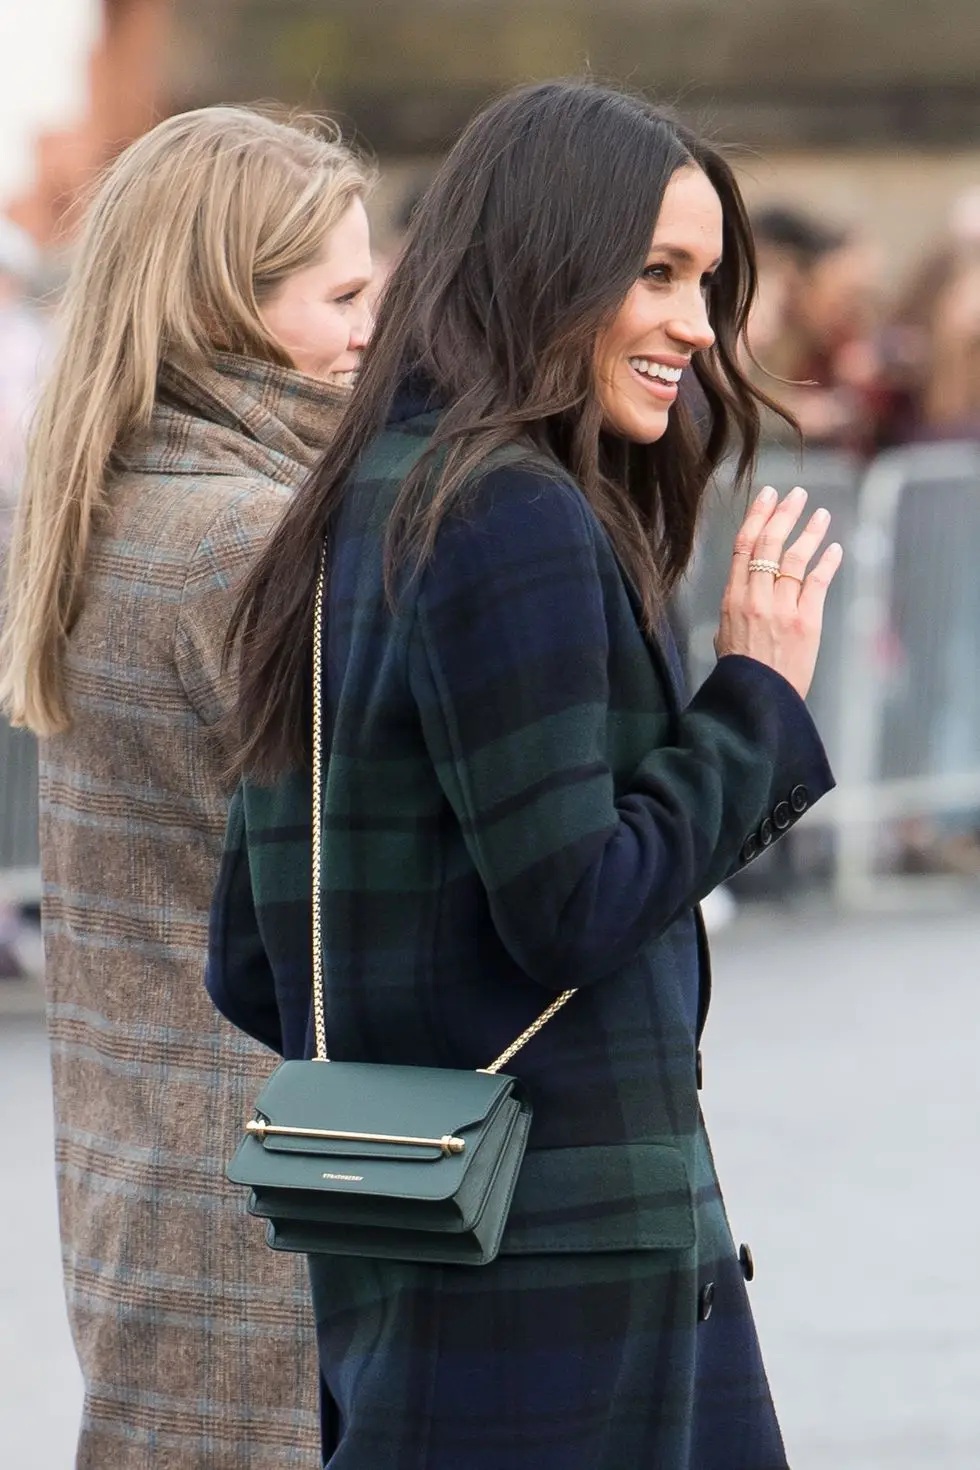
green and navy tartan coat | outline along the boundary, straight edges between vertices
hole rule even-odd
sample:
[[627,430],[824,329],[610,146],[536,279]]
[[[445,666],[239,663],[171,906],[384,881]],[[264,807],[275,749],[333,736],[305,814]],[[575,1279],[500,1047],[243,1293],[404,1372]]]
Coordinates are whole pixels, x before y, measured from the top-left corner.
[[[433,557],[391,611],[382,588],[382,536],[397,489],[430,437],[437,413],[407,387],[350,485],[330,551],[323,685],[331,730],[323,783],[323,912],[328,1046],[333,1058],[468,1068],[489,1064],[564,987],[582,989],[509,1066],[528,1086],[535,1114],[501,1257],[483,1269],[316,1257],[311,1260],[324,1400],[325,1456],[332,1470],[778,1470],[787,1465],[745,1290],[698,1106],[698,1046],[707,1004],[709,966],[696,904],[833,785],[823,749],[802,700],[778,674],[747,657],[727,656],[684,708],[667,651],[641,634],[633,597],[605,534],[577,486],[518,460],[487,469],[460,512],[442,525]],[[309,780],[296,776],[269,790],[245,784],[234,801],[211,921],[208,988],[220,1011],[287,1057],[311,1055]]]

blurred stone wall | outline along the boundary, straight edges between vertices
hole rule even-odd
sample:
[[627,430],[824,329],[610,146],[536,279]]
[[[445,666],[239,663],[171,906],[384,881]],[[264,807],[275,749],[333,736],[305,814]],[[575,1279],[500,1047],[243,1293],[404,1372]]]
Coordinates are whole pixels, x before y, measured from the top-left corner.
[[378,150],[389,154],[441,148],[485,96],[516,81],[584,71],[652,89],[693,113],[707,113],[721,131],[751,143],[823,145],[980,142],[977,83],[980,72],[980,12],[976,0],[938,0],[931,6],[904,6],[897,0],[545,0],[177,0],[177,47],[174,57],[175,98],[181,105],[214,95],[239,98],[267,95],[352,114]]
[[517,82],[583,72],[645,90],[740,149],[735,159],[750,202],[788,198],[865,231],[881,245],[885,280],[893,284],[944,227],[951,202],[960,189],[980,182],[980,0],[938,0],[934,6],[906,7],[895,0],[502,0],[176,0],[176,22],[167,66],[172,107],[222,100],[274,99],[331,113],[380,157],[385,174],[374,208],[376,232],[383,248],[399,208],[473,111],[491,94]]

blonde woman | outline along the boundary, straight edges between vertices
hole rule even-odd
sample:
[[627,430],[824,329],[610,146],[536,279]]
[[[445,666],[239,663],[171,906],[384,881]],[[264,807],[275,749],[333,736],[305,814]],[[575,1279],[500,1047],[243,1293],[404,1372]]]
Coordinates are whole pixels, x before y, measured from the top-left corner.
[[339,142],[312,127],[285,125],[243,109],[211,108],[169,119],[131,147],[111,168],[92,204],[63,303],[59,351],[39,407],[11,555],[0,663],[0,698],[13,720],[41,736],[41,824],[46,962],[65,1276],[71,1324],[86,1386],[77,1470],[260,1470],[318,1464],[314,1347],[303,1269],[260,1247],[222,1173],[270,1056],[217,1020],[202,986],[207,914],[224,832],[228,754],[219,735],[233,683],[221,657],[236,582],[333,432],[371,323],[366,298],[371,268],[363,170]]

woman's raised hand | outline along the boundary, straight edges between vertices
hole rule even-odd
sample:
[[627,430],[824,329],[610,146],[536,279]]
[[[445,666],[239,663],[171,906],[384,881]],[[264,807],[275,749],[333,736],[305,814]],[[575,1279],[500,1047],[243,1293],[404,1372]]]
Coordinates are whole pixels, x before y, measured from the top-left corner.
[[715,639],[716,655],[739,654],[758,660],[777,671],[805,698],[812,681],[821,635],[826,592],[841,563],[844,552],[838,542],[827,547],[809,572],[808,568],[823,541],[830,522],[829,513],[821,508],[813,515],[795,542],[786,550],[786,541],[803,513],[807,492],[797,487],[780,502],[776,491],[766,486],[752,504],[735,541],[730,575],[723,599],[719,629]]

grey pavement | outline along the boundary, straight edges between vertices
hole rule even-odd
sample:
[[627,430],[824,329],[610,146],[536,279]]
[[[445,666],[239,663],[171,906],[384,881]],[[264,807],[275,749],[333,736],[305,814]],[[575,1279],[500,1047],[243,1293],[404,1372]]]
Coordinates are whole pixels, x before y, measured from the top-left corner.
[[0,981],[0,1072],[8,1124],[3,1133],[3,1182],[0,1188],[0,1467],[4,1470],[70,1470],[82,1395],[81,1382],[70,1339],[62,1289],[53,1163],[50,1085],[46,1041],[35,995],[24,985]]
[[[751,1294],[793,1470],[975,1470],[980,1464],[980,1191],[976,1165],[980,1096],[980,898],[973,914],[846,921],[821,912],[748,912],[714,942],[715,996],[706,1038],[704,1106],[737,1240],[749,1240],[757,1263]],[[40,1019],[30,1003],[6,1003],[0,994],[0,1073],[18,1125],[4,1134],[3,1207],[0,1211],[0,1465],[5,1470],[70,1470],[80,1394],[62,1302],[52,1172],[47,1065]]]

